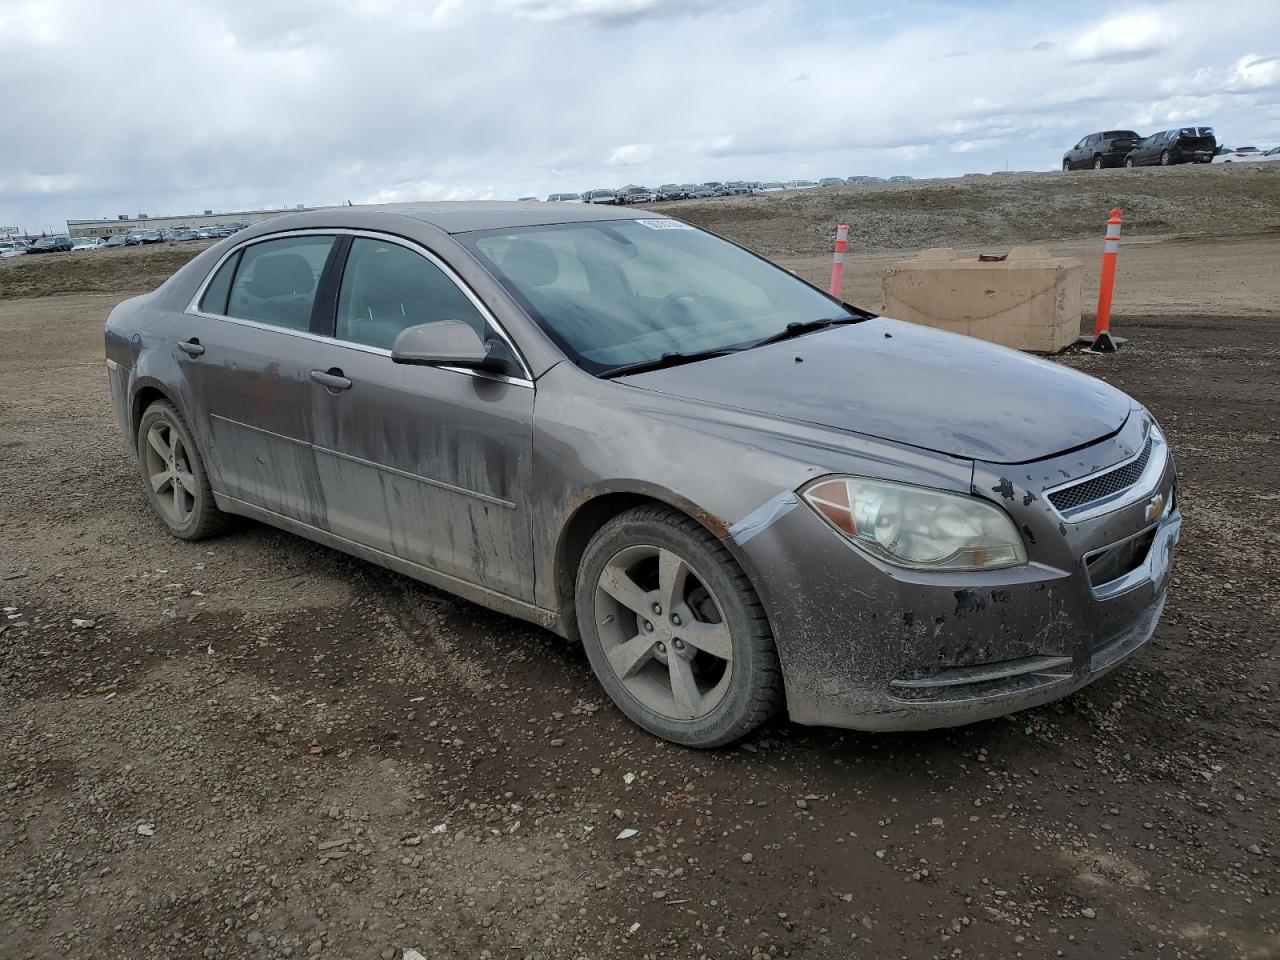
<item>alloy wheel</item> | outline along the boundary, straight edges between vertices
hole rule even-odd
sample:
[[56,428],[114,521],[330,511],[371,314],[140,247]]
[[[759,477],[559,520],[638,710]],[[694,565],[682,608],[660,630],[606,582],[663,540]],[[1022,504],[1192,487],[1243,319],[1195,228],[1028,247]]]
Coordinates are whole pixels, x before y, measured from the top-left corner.
[[145,453],[147,478],[155,497],[155,504],[173,526],[181,527],[189,522],[195,509],[197,484],[192,472],[190,457],[178,430],[167,420],[161,419],[152,424],[147,432]]
[[594,601],[601,645],[610,668],[631,695],[655,713],[674,720],[695,720],[709,715],[728,693],[733,657],[732,636],[717,601],[702,576],[684,559],[670,549],[637,544],[620,550],[606,563],[599,576]]

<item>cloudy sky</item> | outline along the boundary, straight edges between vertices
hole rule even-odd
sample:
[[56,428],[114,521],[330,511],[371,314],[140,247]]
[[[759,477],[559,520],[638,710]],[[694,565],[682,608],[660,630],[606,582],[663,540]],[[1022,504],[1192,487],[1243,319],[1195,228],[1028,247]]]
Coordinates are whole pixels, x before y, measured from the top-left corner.
[[67,218],[243,209],[277,205],[513,197],[628,183],[899,174],[942,176],[998,169],[1050,169],[1083,132],[1122,126],[1149,132],[1182,123],[1212,123],[1227,144],[1280,144],[1280,3],[1271,0],[1147,3],[958,2],[786,0],[0,0],[0,226],[53,229]]

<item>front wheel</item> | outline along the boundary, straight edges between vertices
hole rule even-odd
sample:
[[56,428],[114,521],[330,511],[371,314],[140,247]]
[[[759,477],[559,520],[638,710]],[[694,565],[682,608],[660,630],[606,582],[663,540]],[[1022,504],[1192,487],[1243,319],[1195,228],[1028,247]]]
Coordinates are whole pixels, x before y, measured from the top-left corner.
[[1171,161],[1170,155],[1168,151],[1162,151],[1160,158],[1160,164],[1164,166],[1170,165]]
[[1095,156],[1093,162],[1093,169],[1097,170],[1101,170],[1104,166],[1103,161],[1101,156]]
[[138,430],[138,457],[147,494],[153,508],[173,536],[192,541],[208,538],[224,530],[229,519],[216,506],[200,454],[178,410],[167,400],[158,400],[149,405],[141,419]]
[[1068,160],[1064,159],[1062,163],[1062,168],[1063,172],[1070,172],[1072,168],[1070,163]]
[[1126,157],[1124,164],[1126,168],[1132,168],[1136,165],[1132,157]]
[[577,573],[576,612],[585,651],[597,678],[618,707],[635,723],[657,736],[690,747],[709,748],[731,743],[750,732],[775,712],[783,699],[779,664],[767,618],[749,580],[721,542],[691,518],[671,508],[655,504],[627,511],[605,524],[590,541]]

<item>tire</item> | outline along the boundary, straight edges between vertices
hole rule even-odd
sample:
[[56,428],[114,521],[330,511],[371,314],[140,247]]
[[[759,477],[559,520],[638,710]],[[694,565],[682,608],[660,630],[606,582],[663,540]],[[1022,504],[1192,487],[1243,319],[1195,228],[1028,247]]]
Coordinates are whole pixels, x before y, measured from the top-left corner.
[[1171,161],[1170,155],[1167,150],[1161,152],[1160,159],[1160,165],[1165,166],[1170,165]]
[[1096,170],[1100,170],[1104,168],[1103,160],[1101,156],[1094,156],[1092,167]]
[[148,406],[140,421],[137,436],[137,453],[144,486],[153,509],[174,537],[195,542],[214,536],[226,529],[230,518],[216,507],[201,456],[184,421],[174,405],[167,400],[156,400]]
[[1064,158],[1062,165],[1063,172],[1070,172],[1072,169],[1070,162]]
[[620,710],[636,724],[658,737],[689,747],[713,748],[737,741],[769,718],[783,702],[783,687],[778,659],[767,617],[749,581],[723,544],[690,517],[667,506],[655,505],[634,508],[608,521],[589,542],[577,572],[575,606],[584,649],[599,682]]
[[1131,168],[1135,167],[1135,163],[1132,157],[1126,157],[1123,165],[1127,168]]

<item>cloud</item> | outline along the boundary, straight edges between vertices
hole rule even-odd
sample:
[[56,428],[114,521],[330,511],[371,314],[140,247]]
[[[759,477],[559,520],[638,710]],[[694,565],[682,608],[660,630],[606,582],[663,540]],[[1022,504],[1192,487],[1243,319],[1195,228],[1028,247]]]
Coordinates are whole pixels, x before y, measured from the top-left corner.
[[1212,96],[1224,94],[1274,94],[1280,92],[1280,56],[1263,56],[1250,53],[1241,57],[1233,64],[1225,68],[1201,68],[1189,74],[1180,74],[1165,80],[1161,85],[1161,89],[1171,95],[1192,96]]
[[1108,19],[1080,35],[1070,47],[1070,60],[1082,63],[1124,63],[1149,59],[1169,47],[1178,36],[1177,28],[1156,11],[1126,14]]
[[978,4],[907,3],[868,13],[855,4],[834,7],[819,0],[350,0],[141,0],[112,4],[58,0],[0,0],[0,86],[7,94],[0,116],[0,223],[41,227],[71,217],[368,201],[514,197],[621,184],[747,179],[776,180],[869,174],[953,175],[975,170],[1057,168],[1064,148],[1089,131],[1122,127],[1161,129],[1187,122],[1211,123],[1228,142],[1280,143],[1280,6],[1272,0],[1232,0],[1230,17],[1198,0],[1172,0],[1123,10],[1104,24],[1094,10],[999,0]]
[[499,8],[527,18],[551,21],[581,19],[605,26],[619,26],[640,21],[697,15],[726,5],[725,0],[500,0]]
[[612,166],[626,166],[644,163],[650,160],[653,155],[653,147],[648,144],[628,144],[614,148],[608,158],[607,163]]

